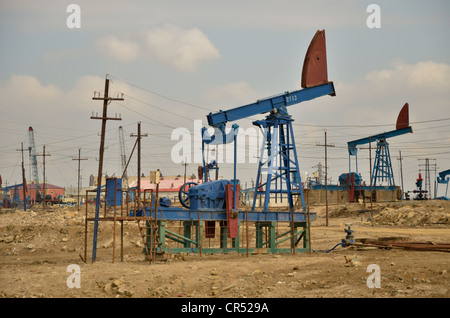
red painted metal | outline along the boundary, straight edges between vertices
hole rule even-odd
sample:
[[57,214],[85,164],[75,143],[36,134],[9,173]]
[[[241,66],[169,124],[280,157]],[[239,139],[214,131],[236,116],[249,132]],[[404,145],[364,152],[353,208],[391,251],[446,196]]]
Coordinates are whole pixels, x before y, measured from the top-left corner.
[[405,103],[400,112],[397,119],[396,128],[397,130],[409,127],[409,107],[408,103]]
[[347,179],[348,197],[348,201],[351,202],[355,202],[355,177],[354,173],[347,173]]
[[[237,211],[239,208],[239,184],[236,185],[236,190],[237,198],[234,198],[234,193],[232,185],[228,184],[226,187],[226,194],[225,192],[226,200],[227,225],[228,238],[237,238],[238,234],[238,218]],[[236,199],[236,210],[233,210],[233,199]]]
[[304,61],[302,73],[302,77],[301,86],[305,88],[316,86],[329,83],[328,78],[327,69],[326,46],[325,34],[325,30],[318,30],[312,40],[308,48]]

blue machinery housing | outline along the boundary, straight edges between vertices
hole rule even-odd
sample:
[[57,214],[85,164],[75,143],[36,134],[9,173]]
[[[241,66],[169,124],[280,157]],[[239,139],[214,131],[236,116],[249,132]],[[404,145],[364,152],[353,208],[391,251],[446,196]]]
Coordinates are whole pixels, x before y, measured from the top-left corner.
[[[303,252],[309,250],[309,222],[317,218],[316,213],[308,213],[288,211],[267,211],[261,212],[236,210],[233,215],[227,207],[232,205],[227,200],[227,195],[233,195],[235,182],[227,180],[215,180],[190,188],[189,193],[189,209],[181,207],[171,207],[171,202],[166,198],[161,198],[158,202],[153,194],[150,205],[137,210],[131,210],[129,214],[130,219],[138,218],[157,223],[159,247],[157,251],[177,253],[181,252],[192,253],[216,253],[241,252],[265,249],[269,253],[280,253]],[[256,231],[256,245],[252,248],[244,247],[240,242],[240,227],[243,222],[248,226],[248,222],[254,222]],[[215,238],[216,221],[220,226],[220,247],[204,247],[203,238]],[[169,230],[168,225],[172,221],[178,221],[183,223],[183,235]],[[292,226],[283,233],[277,235],[276,230],[278,222],[287,222]],[[117,197],[116,192],[107,190],[107,202],[113,202]],[[291,247],[280,248],[280,244],[291,239]],[[169,247],[168,240],[178,243],[176,247]],[[227,246],[227,240],[231,238],[231,246]],[[304,244],[298,246],[301,240]]]

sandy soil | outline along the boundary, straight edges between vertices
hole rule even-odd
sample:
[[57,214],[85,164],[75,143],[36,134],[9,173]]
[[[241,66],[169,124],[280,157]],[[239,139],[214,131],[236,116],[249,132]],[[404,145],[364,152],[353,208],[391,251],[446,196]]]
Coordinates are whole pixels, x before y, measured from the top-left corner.
[[[149,264],[145,259],[135,222],[126,222],[124,240],[124,262],[120,261],[116,247],[116,261],[112,262],[112,226],[101,223],[96,263],[83,262],[80,257],[84,252],[84,213],[74,208],[51,207],[44,211],[34,206],[29,211],[4,209],[0,211],[0,298],[209,298],[344,298],[450,298],[450,253],[369,247],[338,247],[327,253],[322,252],[332,248],[345,237],[346,224],[351,223],[356,239],[367,238],[399,237],[412,241],[426,241],[450,243],[450,203],[439,201],[411,201],[386,204],[374,205],[372,212],[366,211],[369,207],[358,204],[329,207],[327,227],[325,207],[312,207],[318,214],[318,219],[313,222],[311,229],[312,253],[280,254],[216,254],[212,255],[168,254],[168,261]],[[374,272],[367,270],[370,264],[379,265],[380,288],[368,288],[367,281]],[[72,264],[78,265],[80,270],[79,280],[73,276],[74,272],[67,267]],[[68,286],[80,281],[80,288]]]

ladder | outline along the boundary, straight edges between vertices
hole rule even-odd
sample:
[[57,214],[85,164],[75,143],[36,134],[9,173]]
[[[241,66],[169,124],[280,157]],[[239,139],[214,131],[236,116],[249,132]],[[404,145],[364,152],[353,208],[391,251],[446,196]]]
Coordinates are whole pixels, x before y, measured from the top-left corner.
[[[162,244],[161,244],[158,231],[158,225],[156,220],[152,219],[145,219],[145,220],[137,218],[137,222],[139,231],[142,239],[144,248],[144,253],[146,254],[146,258],[151,264],[155,260],[158,255],[160,260],[166,260],[164,256],[164,251],[160,248]],[[141,221],[145,221],[145,224],[141,224]]]

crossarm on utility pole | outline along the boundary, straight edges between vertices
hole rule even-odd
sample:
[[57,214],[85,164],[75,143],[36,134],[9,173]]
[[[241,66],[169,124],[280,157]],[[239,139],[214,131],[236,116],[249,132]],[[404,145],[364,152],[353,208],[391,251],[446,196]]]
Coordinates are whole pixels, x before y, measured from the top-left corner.
[[103,161],[106,127],[106,120],[122,120],[119,118],[111,118],[107,117],[107,107],[109,102],[113,100],[119,100],[121,101],[125,99],[119,97],[115,98],[109,97],[109,79],[106,77],[105,82],[104,97],[99,97],[95,96],[96,92],[94,94],[93,100],[103,100],[103,113],[101,117],[95,116],[97,117],[92,116],[91,119],[102,119],[101,135],[101,139],[99,153],[99,166],[97,180],[97,189],[96,206],[95,215],[94,232],[93,245],[92,262],[94,262],[96,258],[97,241],[98,227],[99,217],[100,201],[102,174]]

